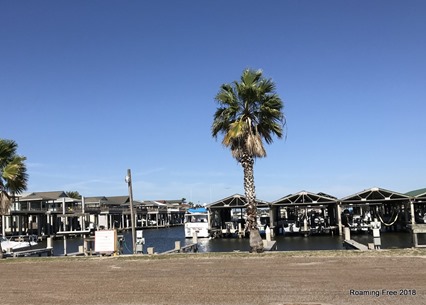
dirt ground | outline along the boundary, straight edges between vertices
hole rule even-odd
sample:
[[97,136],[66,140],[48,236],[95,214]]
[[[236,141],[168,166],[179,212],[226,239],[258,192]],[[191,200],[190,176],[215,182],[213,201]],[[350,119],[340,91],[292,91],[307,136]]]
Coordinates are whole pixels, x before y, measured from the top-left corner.
[[137,304],[269,304],[273,305],[296,304],[406,304],[415,305],[426,304],[426,251],[414,250],[408,251],[382,251],[357,253],[352,251],[316,252],[279,252],[264,254],[244,254],[240,253],[220,254],[199,254],[114,257],[76,258],[65,257],[43,258],[8,258],[0,261],[0,273],[1,287],[0,304],[6,305],[25,304],[89,304],[93,305],[110,304],[118,305]]

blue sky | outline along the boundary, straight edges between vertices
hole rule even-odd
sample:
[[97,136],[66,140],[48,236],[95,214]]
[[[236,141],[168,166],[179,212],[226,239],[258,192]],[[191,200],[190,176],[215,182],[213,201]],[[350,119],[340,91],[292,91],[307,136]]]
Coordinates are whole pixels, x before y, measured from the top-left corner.
[[324,192],[341,197],[375,186],[403,192],[425,187],[426,162],[424,156],[426,150],[424,114],[426,107],[426,2],[422,1],[206,1],[10,1],[0,0],[0,103],[2,110],[0,137],[16,140],[19,153],[26,156],[29,176],[29,191],[75,190],[86,196],[128,194],[124,177],[128,168],[132,170],[134,198],[140,200],[185,198],[196,203],[208,203],[235,193],[244,193],[242,169],[222,145],[211,137],[210,129],[216,105],[214,98],[221,85],[238,79],[245,68],[262,69],[265,76],[275,81],[278,93],[284,101],[287,121],[287,138],[267,146],[268,157],[255,162],[255,178],[257,198],[270,201],[301,190]]

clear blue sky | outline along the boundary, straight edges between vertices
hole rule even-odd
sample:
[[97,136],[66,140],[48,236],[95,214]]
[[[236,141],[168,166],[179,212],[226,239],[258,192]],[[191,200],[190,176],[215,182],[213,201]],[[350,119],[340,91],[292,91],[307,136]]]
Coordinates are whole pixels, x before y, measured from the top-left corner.
[[268,157],[255,162],[255,178],[257,198],[271,201],[297,191],[326,192],[340,198],[374,186],[405,192],[426,186],[426,131],[424,118],[426,107],[426,1],[226,1],[0,1],[0,100],[1,110],[0,137],[15,140],[19,146],[18,152],[27,157],[30,191],[73,190],[87,196],[128,194],[124,177],[128,168],[132,168],[134,196],[138,200],[186,198],[196,203],[212,202],[232,194],[244,192],[242,169],[222,145],[211,137],[210,129],[216,105],[214,98],[221,84],[238,80],[244,68],[262,69],[266,77],[273,79],[284,102],[288,126],[287,140],[277,140],[267,148]]

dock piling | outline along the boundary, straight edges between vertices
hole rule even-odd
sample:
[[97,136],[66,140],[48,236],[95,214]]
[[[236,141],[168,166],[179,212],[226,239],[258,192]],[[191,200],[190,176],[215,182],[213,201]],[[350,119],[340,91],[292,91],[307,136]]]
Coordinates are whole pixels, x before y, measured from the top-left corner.
[[265,230],[266,240],[266,241],[270,242],[272,240],[271,237],[271,231],[268,225]]
[[351,238],[350,228],[348,227],[344,227],[344,236],[345,240],[350,240]]
[[47,240],[47,248],[52,248],[52,237],[48,237]]
[[181,249],[181,242],[179,241],[175,241],[175,249],[176,251],[180,251]]
[[63,235],[64,249],[64,256],[67,256],[67,239],[66,235]]

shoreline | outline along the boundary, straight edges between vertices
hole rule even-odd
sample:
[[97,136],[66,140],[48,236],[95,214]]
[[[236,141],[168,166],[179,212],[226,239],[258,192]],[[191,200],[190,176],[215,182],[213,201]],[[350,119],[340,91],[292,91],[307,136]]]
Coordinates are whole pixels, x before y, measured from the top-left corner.
[[426,248],[409,248],[399,249],[386,249],[362,251],[358,250],[308,250],[286,251],[268,251],[261,253],[250,253],[246,251],[220,252],[207,252],[185,253],[176,253],[138,254],[106,255],[80,256],[73,255],[65,256],[43,256],[39,257],[35,256],[27,257],[5,257],[0,263],[8,261],[28,261],[37,260],[45,261],[61,259],[80,260],[100,259],[137,260],[188,259],[217,258],[236,257],[247,258],[270,257],[422,257],[426,258]]

